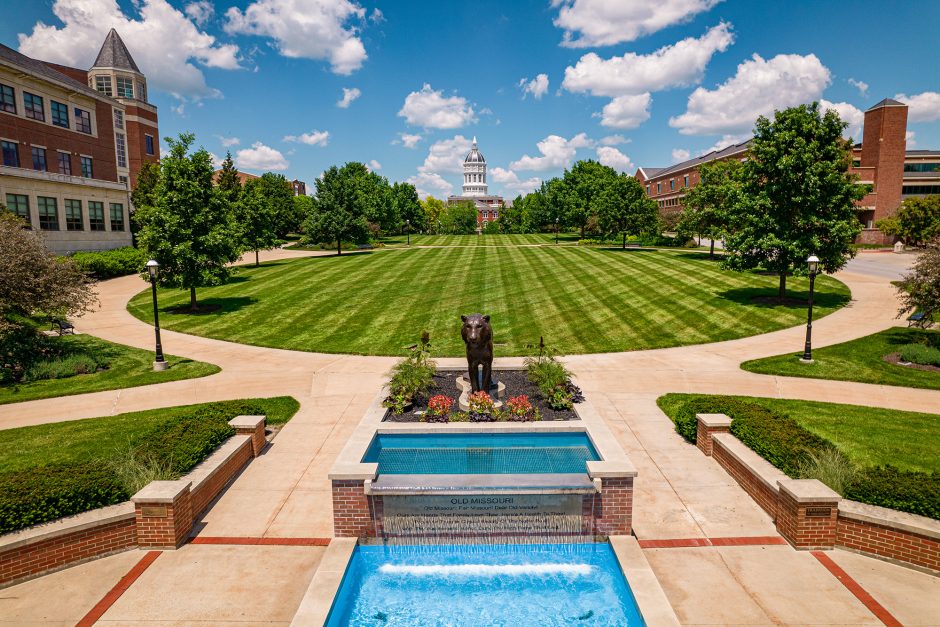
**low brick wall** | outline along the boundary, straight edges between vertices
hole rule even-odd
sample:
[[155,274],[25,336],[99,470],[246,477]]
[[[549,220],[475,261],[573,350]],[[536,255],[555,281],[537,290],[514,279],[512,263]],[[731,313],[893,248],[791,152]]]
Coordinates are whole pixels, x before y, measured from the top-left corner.
[[592,520],[587,520],[588,528],[598,535],[612,536],[617,535],[629,536],[632,532],[633,489],[634,477],[613,477],[602,479],[602,491],[594,496],[584,496],[584,504],[591,513],[589,502],[593,504]]
[[173,549],[186,542],[195,520],[250,460],[261,452],[265,426],[263,417],[241,417],[232,420],[238,434],[230,438],[198,466],[180,480],[171,482],[152,482],[128,502],[84,513],[0,537],[0,587],[4,587],[93,559],[137,547]]
[[836,545],[847,549],[879,557],[894,562],[908,564],[936,573],[940,572],[940,521],[852,501],[843,501],[840,505],[837,527]]
[[773,518],[777,516],[778,496],[777,481],[789,478],[729,434],[715,434],[712,438],[712,456],[737,482],[765,512]]
[[[372,498],[365,494],[363,480],[332,480],[332,493],[334,528],[334,536],[339,537],[377,537],[372,508]],[[381,501],[381,497],[374,497],[377,501]]]
[[136,547],[137,537],[133,505],[129,502],[77,515],[3,536],[0,540],[0,587],[8,586],[73,565]]

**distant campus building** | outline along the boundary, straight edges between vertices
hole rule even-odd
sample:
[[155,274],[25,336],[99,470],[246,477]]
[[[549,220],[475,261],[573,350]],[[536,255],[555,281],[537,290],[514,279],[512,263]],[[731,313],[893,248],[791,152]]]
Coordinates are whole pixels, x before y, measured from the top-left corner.
[[486,174],[487,167],[485,159],[478,149],[476,137],[474,136],[471,149],[463,160],[464,181],[461,196],[450,195],[447,199],[447,204],[451,205],[463,202],[473,202],[477,211],[477,223],[480,227],[484,226],[489,222],[498,219],[500,210],[504,204],[502,196],[489,195]]
[[[940,193],[940,150],[906,150],[908,105],[886,98],[865,112],[862,142],[853,146],[851,172],[859,176],[859,183],[872,185],[872,191],[858,203],[858,214],[864,229],[858,240],[862,243],[886,243],[887,239],[874,225],[876,221],[894,214],[904,198]],[[648,196],[656,200],[663,214],[681,212],[686,191],[699,183],[698,168],[701,164],[724,159],[746,160],[750,140],[665,168],[640,167],[635,176],[643,185]]]
[[[306,195],[306,185],[304,181],[296,179],[290,182],[293,195],[296,196]],[[245,185],[246,182],[250,180],[260,179],[261,177],[256,175],[244,172],[238,171],[237,176],[241,185]],[[221,169],[214,170],[213,178],[213,182],[217,184],[222,171]]]
[[3,159],[0,168],[0,203],[45,233],[47,245],[54,253],[108,249],[131,245],[130,218],[130,191],[143,164],[159,160],[159,138],[157,108],[147,101],[147,79],[140,71],[117,32],[111,28],[90,71],[32,59],[0,43],[0,145]]

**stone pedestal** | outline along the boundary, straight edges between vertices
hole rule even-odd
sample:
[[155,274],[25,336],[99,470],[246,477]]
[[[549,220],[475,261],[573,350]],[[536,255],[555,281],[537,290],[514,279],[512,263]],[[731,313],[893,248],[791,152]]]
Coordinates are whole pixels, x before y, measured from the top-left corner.
[[[472,388],[470,381],[466,376],[461,375],[456,378],[456,384],[461,393],[458,400],[458,406],[461,411],[469,411],[469,398]],[[494,400],[494,409],[500,409],[503,405],[502,400],[506,395],[505,386],[502,382],[494,381],[489,391],[490,395]]]
[[190,491],[191,482],[187,480],[153,481],[132,497],[135,508],[135,518],[138,546],[145,547],[175,549],[184,544],[193,526],[192,500]]
[[165,361],[153,361],[153,371],[163,371],[167,370],[169,366],[168,362],[164,360]]
[[841,497],[827,486],[816,479],[790,480],[778,481],[778,503],[775,523],[777,530],[794,548],[802,550],[829,549],[835,547],[837,528],[838,508]]
[[250,435],[252,444],[252,457],[258,457],[266,445],[265,431],[266,419],[265,415],[241,415],[230,420],[228,424],[235,429],[237,435]]
[[719,433],[729,433],[732,419],[726,415],[722,414],[696,414],[697,425],[696,440],[696,445],[705,455],[710,456],[712,455],[713,444],[712,439],[713,435]]

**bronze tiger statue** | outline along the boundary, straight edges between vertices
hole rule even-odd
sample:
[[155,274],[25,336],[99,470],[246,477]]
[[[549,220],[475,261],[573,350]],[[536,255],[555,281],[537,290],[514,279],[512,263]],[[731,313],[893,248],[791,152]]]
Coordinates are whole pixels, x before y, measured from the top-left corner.
[[[493,356],[493,347],[492,332],[489,315],[472,314],[460,316],[463,322],[461,335],[465,343],[471,389],[473,393],[482,390],[489,393],[492,383],[491,376]],[[482,386],[481,386],[477,368],[482,364],[483,368]]]

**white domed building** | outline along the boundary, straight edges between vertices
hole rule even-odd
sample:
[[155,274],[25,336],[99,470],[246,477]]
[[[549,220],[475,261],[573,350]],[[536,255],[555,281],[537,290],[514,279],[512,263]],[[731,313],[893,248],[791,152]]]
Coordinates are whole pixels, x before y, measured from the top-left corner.
[[462,202],[473,202],[477,210],[477,223],[482,228],[487,223],[498,219],[500,210],[504,203],[502,196],[488,195],[487,172],[487,166],[485,158],[478,148],[476,137],[474,136],[471,149],[465,157],[462,164],[464,180],[462,187],[462,194],[458,196],[449,196],[447,200],[448,204],[454,204]]

